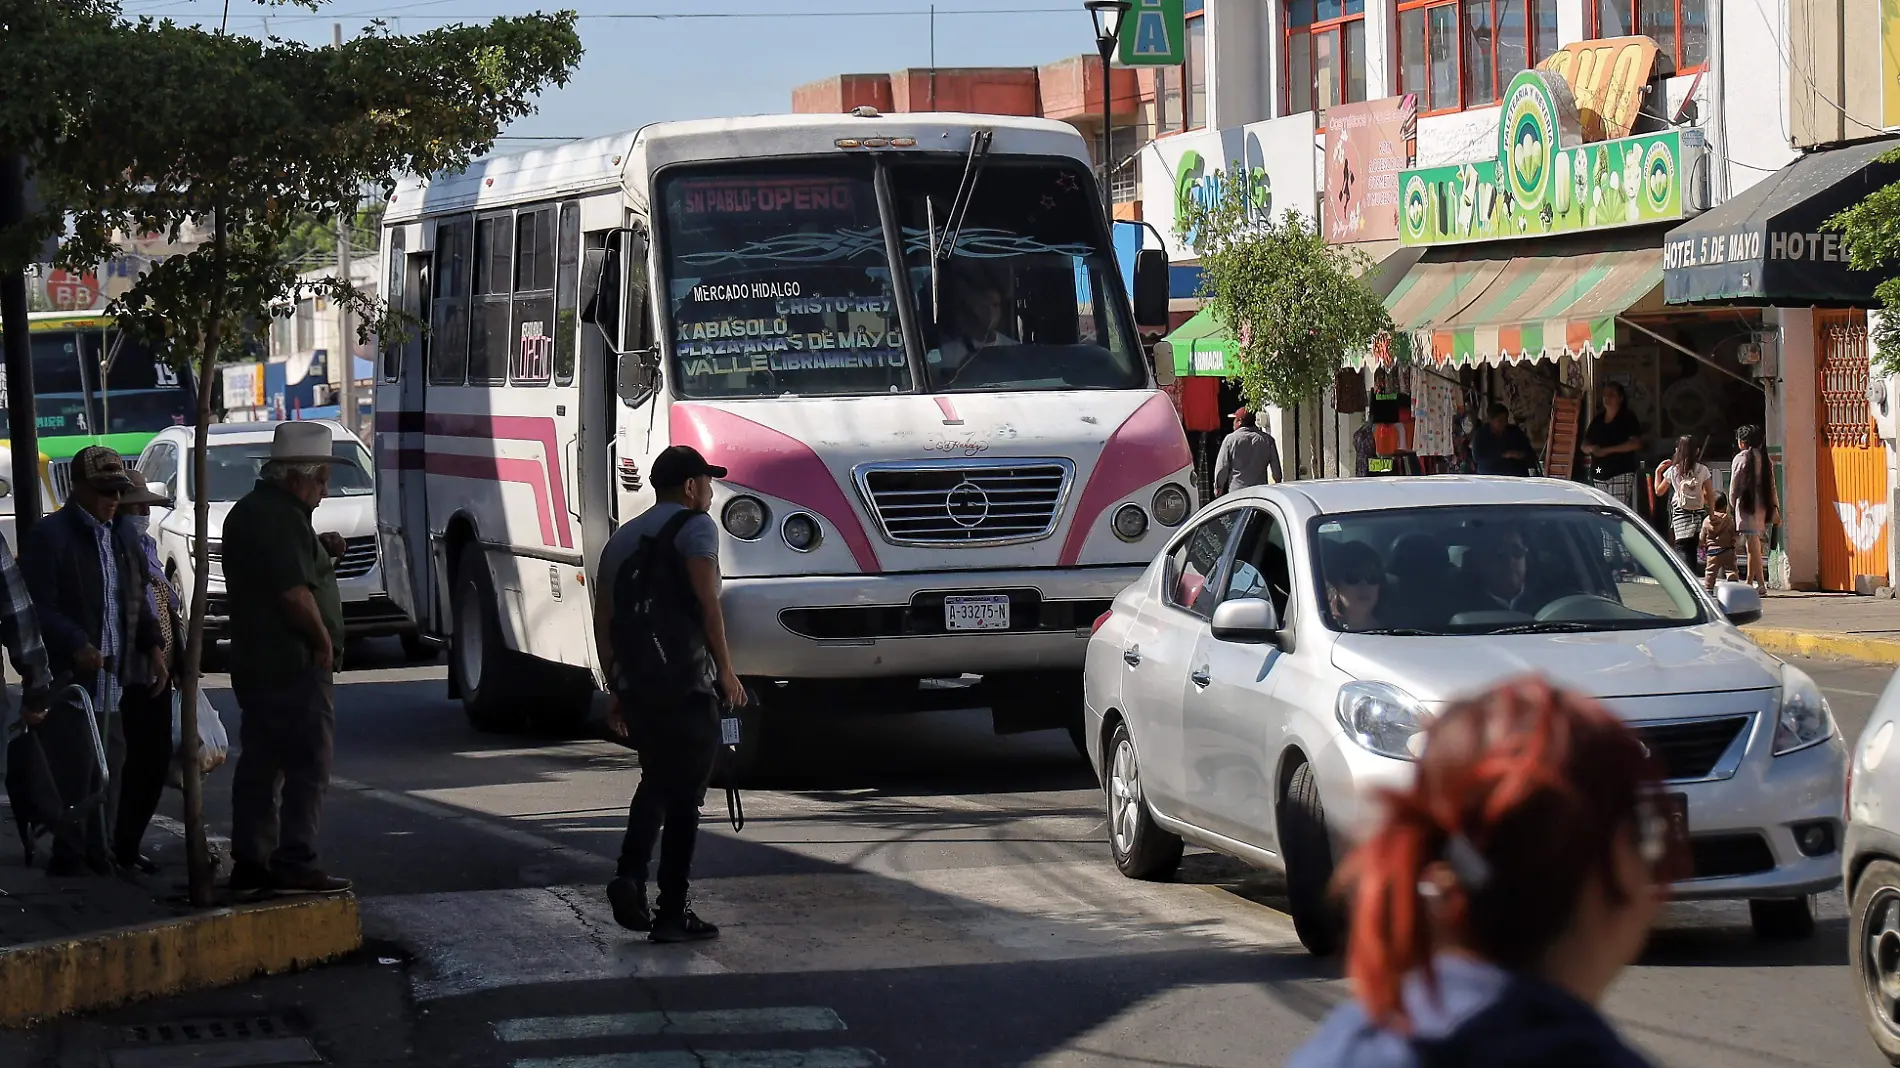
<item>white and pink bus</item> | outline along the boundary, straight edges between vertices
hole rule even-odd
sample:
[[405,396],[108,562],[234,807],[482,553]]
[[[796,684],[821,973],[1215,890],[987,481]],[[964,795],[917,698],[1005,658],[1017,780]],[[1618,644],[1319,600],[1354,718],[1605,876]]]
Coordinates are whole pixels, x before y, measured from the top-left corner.
[[450,684],[479,728],[507,729],[570,713],[598,678],[591,605],[612,583],[593,569],[614,525],[652,502],[643,472],[662,447],[689,443],[729,470],[712,511],[722,530],[723,599],[736,668],[764,698],[748,726],[747,750],[806,715],[842,707],[912,708],[944,688],[922,680],[978,676],[1000,731],[1080,726],[1080,670],[1092,624],[1194,509],[1190,453],[1174,409],[1156,384],[1136,330],[1134,302],[1165,319],[1165,261],[1140,260],[1133,304],[1115,260],[1082,137],[1057,121],[945,114],[859,112],[682,122],[474,163],[466,171],[403,183],[387,205],[383,243],[388,299],[429,328],[381,353],[375,436],[381,532],[393,590],[425,630],[450,644]]

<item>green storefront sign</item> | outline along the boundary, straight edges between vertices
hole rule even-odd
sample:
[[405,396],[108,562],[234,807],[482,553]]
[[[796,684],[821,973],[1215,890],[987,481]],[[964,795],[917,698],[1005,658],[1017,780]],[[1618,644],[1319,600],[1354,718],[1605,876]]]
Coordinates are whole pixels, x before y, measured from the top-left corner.
[[1497,158],[1401,171],[1400,237],[1402,245],[1421,246],[1534,237],[1677,220],[1684,216],[1685,143],[1692,159],[1701,151],[1699,131],[1670,131],[1586,144],[1582,140],[1574,96],[1562,77],[1547,71],[1525,70],[1512,79],[1501,112]]
[[1185,0],[1137,0],[1124,17],[1119,31],[1119,60],[1124,65],[1180,65],[1186,61],[1186,35]]

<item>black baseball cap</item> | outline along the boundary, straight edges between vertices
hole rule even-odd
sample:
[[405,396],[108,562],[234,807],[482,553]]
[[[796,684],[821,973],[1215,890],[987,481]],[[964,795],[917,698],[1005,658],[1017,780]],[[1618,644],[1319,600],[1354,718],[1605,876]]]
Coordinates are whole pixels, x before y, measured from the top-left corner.
[[683,445],[673,445],[661,451],[653,461],[650,473],[650,481],[656,490],[669,490],[681,487],[692,478],[706,476],[725,478],[728,473],[726,468],[710,464],[695,448]]

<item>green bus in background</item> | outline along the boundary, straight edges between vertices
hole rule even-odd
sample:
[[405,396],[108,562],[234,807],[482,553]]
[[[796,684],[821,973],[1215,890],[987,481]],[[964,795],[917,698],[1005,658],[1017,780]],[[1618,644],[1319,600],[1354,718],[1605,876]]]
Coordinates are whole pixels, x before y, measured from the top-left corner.
[[[97,444],[115,449],[131,467],[152,437],[167,427],[192,424],[196,415],[192,377],[180,373],[116,327],[113,318],[94,312],[31,313],[30,328],[41,475],[47,511],[61,506],[71,485],[70,461],[81,448]],[[0,441],[6,440],[8,395],[4,369],[0,367]],[[14,461],[14,472],[23,472],[25,465]]]

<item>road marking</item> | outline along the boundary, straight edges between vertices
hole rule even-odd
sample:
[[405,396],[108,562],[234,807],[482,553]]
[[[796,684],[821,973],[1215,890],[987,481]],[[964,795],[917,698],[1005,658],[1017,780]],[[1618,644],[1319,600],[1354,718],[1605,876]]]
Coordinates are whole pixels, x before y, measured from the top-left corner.
[[806,1050],[685,1050],[567,1056],[563,1057],[516,1059],[512,1068],[879,1068],[883,1059],[870,1050],[854,1048],[825,1048]]
[[788,1007],[680,1012],[655,1012],[522,1018],[497,1021],[495,1032],[503,1042],[536,1042],[631,1036],[765,1034],[845,1030],[845,1024],[832,1009],[820,1007]]

